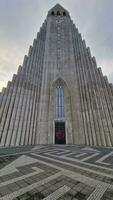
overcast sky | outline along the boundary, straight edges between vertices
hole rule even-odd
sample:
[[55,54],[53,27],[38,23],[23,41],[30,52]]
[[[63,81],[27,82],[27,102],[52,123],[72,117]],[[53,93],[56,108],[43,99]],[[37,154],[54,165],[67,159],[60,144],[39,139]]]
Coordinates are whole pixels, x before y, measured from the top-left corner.
[[52,8],[56,3],[59,3],[70,12],[71,17],[74,22],[78,28],[86,42],[87,46],[90,46],[92,55],[96,57],[97,62],[98,66],[102,68],[103,74],[108,76],[109,80],[113,83],[113,0],[0,0],[0,91],[3,86],[6,86],[7,81],[11,79],[13,74],[17,72],[18,66],[22,64],[24,55],[28,52],[29,45],[31,45],[39,29],[47,15],[48,10]]

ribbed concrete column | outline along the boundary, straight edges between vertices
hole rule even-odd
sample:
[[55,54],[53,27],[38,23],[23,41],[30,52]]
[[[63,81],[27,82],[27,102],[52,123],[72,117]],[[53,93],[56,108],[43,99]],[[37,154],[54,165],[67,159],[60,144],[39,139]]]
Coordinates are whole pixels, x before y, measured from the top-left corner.
[[[11,95],[10,106],[7,114],[7,118],[5,119],[5,123],[3,129],[3,133],[1,141],[1,145],[5,145],[6,140],[7,136],[7,131],[10,131],[10,129],[12,134],[12,131],[13,123],[12,116],[14,113],[13,114],[14,108],[13,110],[16,96],[16,87],[13,87],[13,90]],[[13,79],[14,82],[12,82],[12,85],[15,81],[16,83],[16,76],[14,76]],[[11,128],[9,127],[10,123],[11,121],[12,127]]]

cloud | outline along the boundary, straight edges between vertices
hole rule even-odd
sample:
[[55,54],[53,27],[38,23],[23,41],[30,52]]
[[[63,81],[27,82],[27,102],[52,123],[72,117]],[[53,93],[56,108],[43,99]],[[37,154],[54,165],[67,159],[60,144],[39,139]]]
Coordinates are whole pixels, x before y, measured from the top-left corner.
[[5,80],[7,81],[3,80],[0,80],[0,90],[1,92],[3,88],[7,86],[7,82],[9,81]]
[[23,60],[23,56],[25,52],[25,48],[24,50],[21,45],[19,47],[19,44],[16,44],[10,41],[3,40],[1,41],[0,39],[0,89],[1,91],[2,87],[5,87],[6,85],[8,80],[12,80],[11,79],[14,73],[16,73],[19,65],[22,64]]

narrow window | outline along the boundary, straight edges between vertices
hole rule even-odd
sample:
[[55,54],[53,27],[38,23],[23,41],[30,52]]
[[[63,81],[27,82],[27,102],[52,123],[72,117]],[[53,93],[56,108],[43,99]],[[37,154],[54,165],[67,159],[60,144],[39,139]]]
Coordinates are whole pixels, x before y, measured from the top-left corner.
[[58,12],[57,10],[57,16],[61,15],[60,14],[59,10]]
[[52,11],[51,15],[55,16],[54,15],[54,11]]
[[66,16],[66,14],[67,13],[63,12],[63,16]]
[[64,116],[64,88],[62,86],[58,85],[57,87],[56,85],[55,92],[55,117],[58,118],[63,118]]

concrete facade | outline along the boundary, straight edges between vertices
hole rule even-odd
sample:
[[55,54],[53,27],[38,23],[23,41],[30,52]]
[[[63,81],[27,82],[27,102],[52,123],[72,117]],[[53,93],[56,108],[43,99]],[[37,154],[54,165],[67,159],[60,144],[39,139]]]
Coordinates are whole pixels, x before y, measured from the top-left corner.
[[[23,65],[19,67],[17,75],[14,75],[12,81],[8,83],[7,88],[3,88],[0,97],[0,146],[12,146],[38,144],[55,144],[55,122],[65,122],[65,130],[66,144],[78,144],[112,146],[113,144],[113,85],[108,83],[107,78],[103,76],[101,69],[97,67],[95,58],[91,56],[90,49],[86,45],[76,27],[73,23],[67,10],[58,4],[50,10],[45,21],[37,34],[37,36],[29,50],[28,56],[24,57]],[[55,117],[55,88],[59,84],[64,88],[64,117]]]

